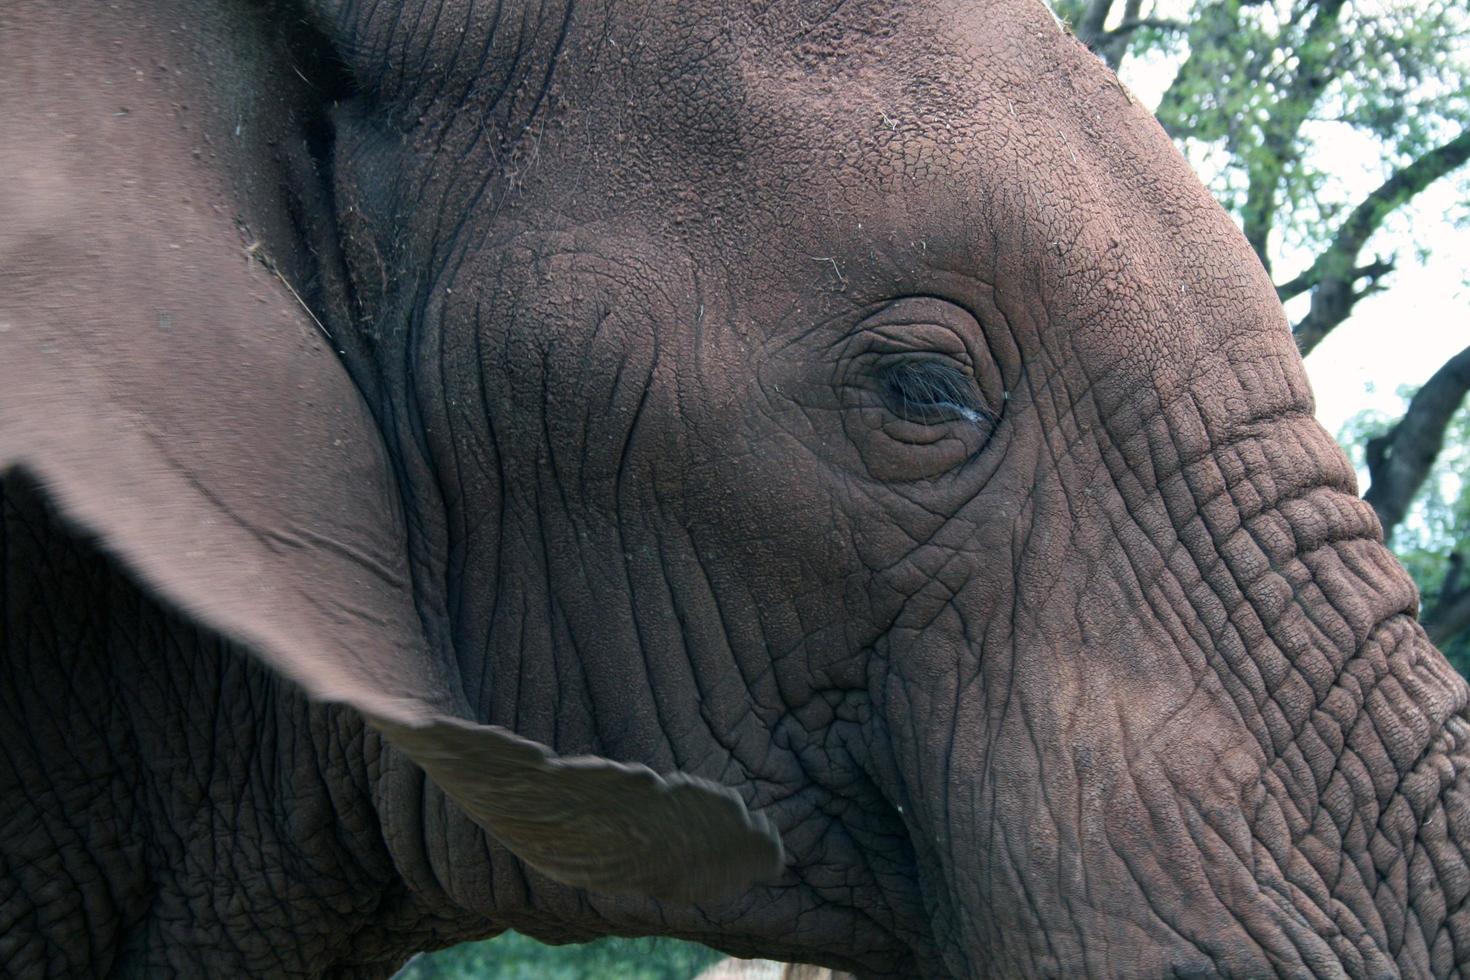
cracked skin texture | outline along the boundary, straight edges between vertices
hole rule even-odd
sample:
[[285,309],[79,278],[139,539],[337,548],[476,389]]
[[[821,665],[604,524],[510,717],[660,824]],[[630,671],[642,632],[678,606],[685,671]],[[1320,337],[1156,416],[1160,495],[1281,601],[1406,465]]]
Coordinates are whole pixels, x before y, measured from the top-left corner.
[[1141,108],[1037,3],[1019,2],[526,3],[455,0],[89,4],[15,0],[0,13],[0,609],[0,973],[17,976],[385,976],[414,950],[515,928],[552,941],[656,933],[881,977],[1452,977],[1470,960],[1466,688],[1414,622],[1417,597],[1324,431],[1270,284],[1242,239]]

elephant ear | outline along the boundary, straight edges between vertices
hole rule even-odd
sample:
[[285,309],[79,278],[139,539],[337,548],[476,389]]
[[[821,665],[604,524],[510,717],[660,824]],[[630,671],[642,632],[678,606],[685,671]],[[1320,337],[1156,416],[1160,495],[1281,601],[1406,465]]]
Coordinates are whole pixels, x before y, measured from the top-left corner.
[[[718,900],[780,871],[780,839],[730,788],[597,758],[559,759],[550,749],[471,720],[449,657],[426,640],[411,588],[404,517],[388,453],[363,399],[313,318],[239,228],[230,209],[170,203],[209,199],[209,176],[180,165],[134,115],[118,119],[100,107],[93,118],[20,124],[0,145],[0,381],[0,477],[21,470],[40,485],[64,518],[158,597],[246,649],[314,697],[357,709],[495,838],[547,876],[574,886],[680,900]],[[100,135],[82,148],[68,142],[63,130]]]

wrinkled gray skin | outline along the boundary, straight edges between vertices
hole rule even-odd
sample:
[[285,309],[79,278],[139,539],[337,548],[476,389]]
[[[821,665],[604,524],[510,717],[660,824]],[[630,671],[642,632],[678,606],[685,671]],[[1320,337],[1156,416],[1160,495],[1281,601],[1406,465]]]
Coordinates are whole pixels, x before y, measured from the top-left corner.
[[[1416,595],[1323,430],[1267,276],[1145,111],[1034,2],[775,0],[762,4],[425,0],[292,4],[166,0],[120,5],[12,0],[0,9],[0,590],[0,971],[13,975],[385,975],[414,950],[514,927],[554,941],[653,932],[879,976],[1456,976],[1470,960],[1466,689],[1415,623]],[[487,725],[590,759],[571,765]]]

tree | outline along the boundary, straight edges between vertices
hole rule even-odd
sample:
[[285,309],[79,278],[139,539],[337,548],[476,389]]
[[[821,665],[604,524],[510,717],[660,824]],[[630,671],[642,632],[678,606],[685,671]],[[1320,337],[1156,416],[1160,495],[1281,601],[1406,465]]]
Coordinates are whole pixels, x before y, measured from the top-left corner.
[[[1465,569],[1465,556],[1455,548],[1470,534],[1470,433],[1470,407],[1452,413],[1442,450],[1430,469],[1408,518],[1399,523],[1389,541],[1419,586],[1424,597],[1423,623],[1430,635],[1462,673],[1470,674],[1470,569]],[[1338,437],[1360,469],[1368,464],[1370,455],[1379,451],[1375,443],[1391,436],[1391,418],[1379,412],[1364,410],[1348,421]],[[1432,381],[1418,391],[1402,386],[1398,392],[1405,406],[1431,388]],[[1462,354],[1450,363],[1464,360]]]
[[[1304,356],[1350,317],[1364,298],[1392,288],[1399,256],[1374,253],[1386,227],[1430,186],[1459,179],[1461,201],[1470,201],[1464,178],[1470,156],[1470,44],[1470,10],[1462,0],[1054,0],[1057,13],[1096,54],[1128,80],[1131,74],[1176,67],[1158,103],[1157,118],[1240,224],[1287,306],[1296,340]],[[1353,427],[1371,483],[1366,495],[1391,539],[1426,485],[1470,385],[1469,347],[1452,358],[1410,399],[1402,417],[1371,431]],[[1424,620],[1442,645],[1470,627],[1470,574],[1460,573],[1461,556],[1450,574],[1434,572],[1434,590],[1419,581],[1426,598]],[[1353,136],[1378,149],[1379,179],[1354,192],[1327,146]],[[1454,548],[1460,540],[1440,537],[1436,544]]]
[[492,940],[467,943],[430,954],[416,956],[395,976],[395,980],[585,980],[602,977],[611,980],[688,980],[723,957],[720,953],[699,945],[658,938],[640,939],[607,938],[579,945],[547,946],[519,934],[508,932]]

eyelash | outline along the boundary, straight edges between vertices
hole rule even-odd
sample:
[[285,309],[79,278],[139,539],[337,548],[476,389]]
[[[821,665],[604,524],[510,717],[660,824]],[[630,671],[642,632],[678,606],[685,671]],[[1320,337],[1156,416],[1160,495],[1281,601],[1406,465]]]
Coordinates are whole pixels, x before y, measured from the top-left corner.
[[997,416],[982,403],[973,379],[957,368],[934,360],[911,360],[886,368],[882,373],[881,381],[885,398],[895,413],[908,420],[926,424],[950,420],[944,413],[955,415],[973,424],[994,424]]

